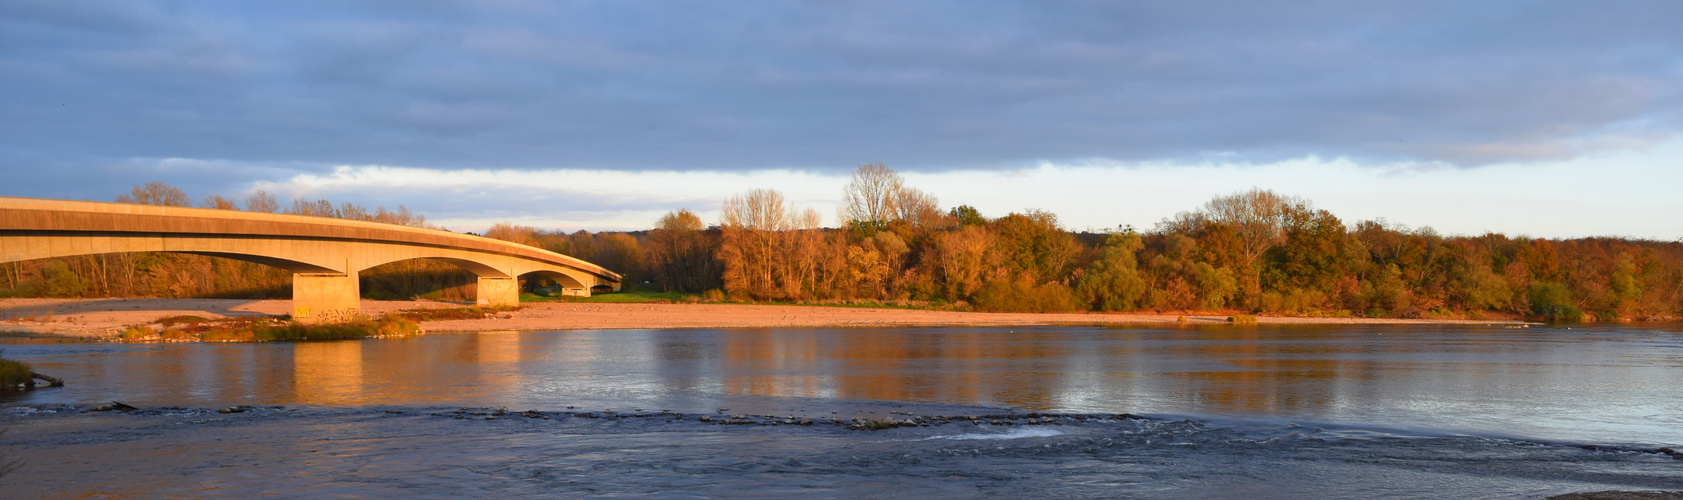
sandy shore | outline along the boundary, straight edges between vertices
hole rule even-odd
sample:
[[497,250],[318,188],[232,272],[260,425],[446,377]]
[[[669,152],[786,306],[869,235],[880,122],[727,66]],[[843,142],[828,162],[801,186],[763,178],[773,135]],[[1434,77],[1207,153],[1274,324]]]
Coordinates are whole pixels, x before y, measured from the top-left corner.
[[[1181,315],[1094,313],[989,313],[813,306],[719,304],[632,304],[551,302],[526,304],[524,309],[489,319],[432,321],[422,324],[427,331],[560,330],[587,329],[844,327],[1003,326],[1078,324],[1140,324],[1177,322]],[[241,316],[289,314],[290,300],[187,299],[0,299],[0,331],[8,332],[85,337],[113,336],[127,326],[153,323],[160,318],[178,315],[193,315],[213,319]],[[1259,324],[1498,324],[1504,321],[1259,317]],[[363,311],[373,315],[418,308],[449,308],[465,306],[461,303],[426,301],[363,301]],[[1208,324],[1225,323],[1226,315],[1186,315],[1188,322]]]

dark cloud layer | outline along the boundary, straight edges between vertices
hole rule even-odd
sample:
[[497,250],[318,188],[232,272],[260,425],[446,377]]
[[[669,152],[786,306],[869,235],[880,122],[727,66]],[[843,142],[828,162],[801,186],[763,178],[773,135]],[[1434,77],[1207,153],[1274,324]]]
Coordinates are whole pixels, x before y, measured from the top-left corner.
[[[1468,167],[1498,162],[1564,159],[1599,151],[1638,148],[1676,136],[1683,118],[1682,2],[840,2],[241,1],[80,2],[11,0],[0,5],[0,166],[11,180],[8,194],[81,197],[88,186],[125,186],[160,176],[208,188],[344,163],[460,167],[659,169],[838,168],[875,160],[912,170],[1013,167],[1037,160],[1218,161],[1260,162],[1313,155],[1379,163],[1416,162]],[[215,160],[216,164],[160,166],[163,158]]]

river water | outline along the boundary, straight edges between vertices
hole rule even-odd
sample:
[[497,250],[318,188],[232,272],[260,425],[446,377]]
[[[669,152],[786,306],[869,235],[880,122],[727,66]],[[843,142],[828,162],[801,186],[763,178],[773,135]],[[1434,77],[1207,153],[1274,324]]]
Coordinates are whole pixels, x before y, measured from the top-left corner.
[[[62,344],[10,340],[3,353],[70,382],[66,387],[0,395],[3,453],[23,464],[0,480],[0,497],[216,497],[239,496],[505,497],[510,495],[675,497],[953,497],[996,496],[1199,498],[1400,497],[1533,498],[1579,490],[1683,490],[1683,461],[1655,449],[1683,447],[1683,323],[1512,328],[1501,326],[1298,326],[1151,328],[1088,327],[551,331],[431,335],[407,339],[309,343],[209,344]],[[89,411],[113,400],[139,408],[131,411]],[[860,430],[890,418],[901,427]]]

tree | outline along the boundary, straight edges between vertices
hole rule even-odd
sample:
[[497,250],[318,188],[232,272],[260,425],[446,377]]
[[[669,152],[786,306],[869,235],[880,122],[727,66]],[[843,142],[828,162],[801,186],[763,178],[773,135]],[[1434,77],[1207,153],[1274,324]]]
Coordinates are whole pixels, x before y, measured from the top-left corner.
[[839,219],[842,226],[864,229],[867,236],[888,227],[891,222],[904,221],[921,231],[940,225],[942,218],[936,197],[929,193],[905,185],[904,178],[892,169],[880,163],[859,166],[843,193],[843,203],[839,210]]
[[1026,272],[1039,283],[1063,280],[1071,270],[1081,249],[1072,235],[1061,228],[1056,215],[1042,210],[1029,210],[1024,213],[1013,213],[992,222],[990,227],[995,236],[995,251],[999,252],[1001,264],[1015,271]]
[[1146,284],[1137,271],[1136,253],[1144,246],[1139,234],[1131,232],[1110,234],[1103,246],[1101,256],[1081,276],[1076,289],[1081,298],[1093,308],[1102,311],[1126,311],[1135,309],[1139,300],[1146,292]]
[[484,237],[496,239],[534,247],[540,247],[537,236],[539,230],[533,227],[518,225],[507,222],[503,222],[495,224],[485,232]]
[[961,205],[951,209],[948,214],[961,226],[979,226],[986,225],[989,221],[975,208],[968,205]]
[[227,210],[240,210],[234,201],[218,195],[211,195],[206,197],[200,206],[204,208]]
[[779,191],[768,189],[754,189],[726,200],[722,207],[721,224],[722,236],[718,256],[724,268],[723,280],[726,291],[758,298],[787,298],[789,288],[788,275],[790,262],[785,259],[782,251],[789,239],[787,232],[797,228],[802,219],[811,219],[797,214],[787,203]]
[[849,183],[844,187],[843,200],[840,210],[839,217],[843,225],[859,223],[864,224],[883,224],[896,218],[898,213],[896,206],[900,192],[904,187],[904,178],[892,169],[881,163],[873,163],[858,166]]
[[1284,243],[1286,236],[1286,227],[1291,211],[1296,208],[1306,211],[1310,210],[1308,202],[1300,198],[1280,195],[1272,191],[1253,188],[1249,191],[1216,197],[1206,204],[1203,211],[1210,222],[1226,225],[1234,230],[1241,244],[1241,266],[1253,266],[1261,256],[1274,246]]
[[650,241],[646,255],[651,276],[664,290],[696,293],[719,287],[720,267],[713,250],[718,246],[718,231],[704,231],[701,219],[686,208],[665,214],[658,222],[648,237]]
[[1308,211],[1312,210],[1308,201],[1295,197],[1281,195],[1268,190],[1254,188],[1248,191],[1215,197],[1199,210],[1177,214],[1174,218],[1166,219],[1159,224],[1158,230],[1165,233],[1202,234],[1211,226],[1226,226],[1236,243],[1236,265],[1245,295],[1253,304],[1261,291],[1259,260],[1270,249],[1285,242],[1288,217],[1292,210]]
[[704,225],[701,219],[694,213],[686,209],[680,209],[675,211],[669,212],[660,218],[656,223],[655,228],[657,229],[671,231],[695,231],[703,229]]
[[894,204],[894,219],[910,223],[914,227],[924,231],[940,225],[943,214],[939,211],[938,202],[935,196],[915,188],[903,187],[895,193]]
[[955,230],[939,233],[933,237],[932,248],[933,257],[929,259],[937,277],[938,285],[949,300],[967,299],[980,289],[988,275],[997,267],[991,258],[994,254],[991,250],[994,244],[994,236],[983,227],[975,226],[965,226]]
[[140,186],[136,186],[132,189],[130,194],[118,196],[116,201],[120,203],[183,207],[190,207],[191,203],[187,195],[180,188],[156,181],[152,181]]
[[1306,210],[1288,209],[1287,242],[1273,250],[1269,268],[1270,282],[1277,289],[1311,289],[1319,291],[1330,291],[1332,283],[1343,274],[1343,252],[1346,235],[1345,226],[1337,217],[1324,210]]
[[275,213],[279,211],[279,205],[276,197],[272,194],[262,190],[258,190],[248,197],[246,201],[246,210],[252,212],[271,213]]

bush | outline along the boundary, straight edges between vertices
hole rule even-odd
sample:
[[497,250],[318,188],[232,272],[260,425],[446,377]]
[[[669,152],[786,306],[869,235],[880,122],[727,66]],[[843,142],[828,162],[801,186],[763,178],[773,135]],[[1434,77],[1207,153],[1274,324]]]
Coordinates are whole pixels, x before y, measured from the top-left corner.
[[975,304],[978,310],[994,312],[1065,312],[1085,309],[1074,290],[1067,286],[1059,283],[1033,284],[1028,276],[1013,278],[1001,278],[990,281],[975,296]]
[[132,326],[127,328],[118,335],[120,339],[126,341],[137,341],[142,340],[157,335],[150,327],[144,326]]
[[189,325],[203,323],[209,321],[207,318],[189,315],[179,315],[160,318],[152,322],[158,323],[167,328],[179,324],[187,324]]
[[252,328],[213,328],[202,333],[201,340],[205,342],[253,342],[258,340]]
[[1237,315],[1228,317],[1227,322],[1237,325],[1253,325],[1258,324],[1258,320],[1255,316],[1245,315]]
[[16,389],[20,384],[27,385],[33,385],[32,371],[31,367],[24,363],[12,360],[0,359],[0,390],[7,390]]
[[1570,291],[1563,285],[1555,283],[1539,283],[1531,286],[1527,292],[1532,314],[1554,321],[1580,321],[1583,317],[1583,312],[1572,303]]
[[271,341],[349,340],[376,337],[391,337],[417,335],[421,331],[416,323],[407,319],[396,317],[389,317],[376,320],[365,320],[339,324],[305,325],[295,323],[275,326],[254,326],[251,331],[256,340]]

